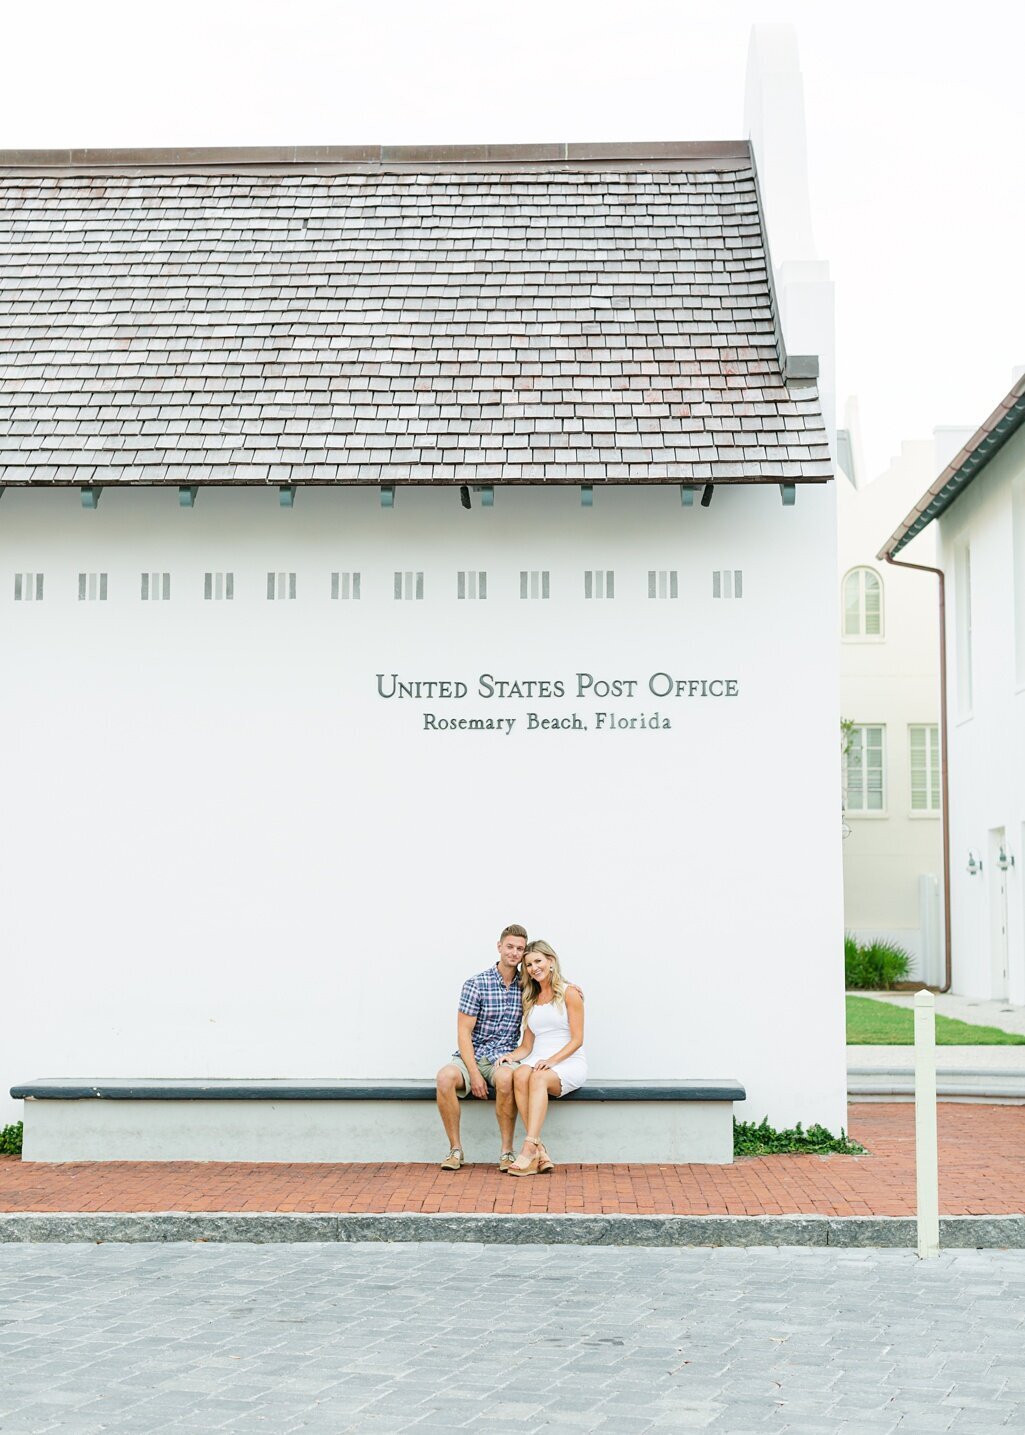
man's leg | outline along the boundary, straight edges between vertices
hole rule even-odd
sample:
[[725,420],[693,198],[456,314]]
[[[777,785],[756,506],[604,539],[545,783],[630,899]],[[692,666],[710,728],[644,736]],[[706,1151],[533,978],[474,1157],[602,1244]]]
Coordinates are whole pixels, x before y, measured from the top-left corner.
[[496,1114],[500,1135],[501,1153],[510,1152],[513,1148],[516,1114],[516,1107],[513,1089],[513,1080],[516,1068],[504,1065],[494,1068],[494,1079]]
[[459,1068],[453,1065],[446,1065],[438,1071],[436,1079],[436,1099],[439,1112],[451,1149],[460,1149],[460,1113],[458,1092],[462,1089],[465,1079]]

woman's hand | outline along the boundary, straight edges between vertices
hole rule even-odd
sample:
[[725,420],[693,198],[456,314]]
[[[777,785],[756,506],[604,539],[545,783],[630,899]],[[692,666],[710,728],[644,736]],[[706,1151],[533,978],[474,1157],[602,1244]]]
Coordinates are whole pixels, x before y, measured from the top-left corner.
[[552,1070],[554,1066],[554,1063],[544,1060],[540,1060],[534,1063],[534,1070]]

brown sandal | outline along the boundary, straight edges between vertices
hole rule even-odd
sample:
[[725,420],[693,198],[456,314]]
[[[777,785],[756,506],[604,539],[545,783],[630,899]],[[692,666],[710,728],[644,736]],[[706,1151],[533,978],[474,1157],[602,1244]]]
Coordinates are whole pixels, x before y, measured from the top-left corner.
[[555,1164],[551,1159],[549,1154],[543,1143],[539,1143],[538,1148],[538,1174],[550,1174],[555,1168]]

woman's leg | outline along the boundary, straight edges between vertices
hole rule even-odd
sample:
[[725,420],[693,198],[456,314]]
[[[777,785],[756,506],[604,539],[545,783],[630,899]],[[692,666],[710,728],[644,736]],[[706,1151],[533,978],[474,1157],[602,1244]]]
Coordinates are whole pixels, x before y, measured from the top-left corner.
[[550,1095],[558,1097],[561,1093],[561,1080],[557,1073],[549,1069],[531,1072],[528,1088],[528,1116],[525,1123],[527,1139],[533,1143],[539,1141],[548,1109]]
[[515,1069],[513,1076],[513,1089],[517,1110],[522,1123],[526,1127],[528,1115],[529,1081],[533,1068],[528,1066],[521,1066]]
[[550,1070],[537,1071],[529,1067],[520,1067],[516,1072],[514,1079],[514,1091],[522,1120],[527,1133],[519,1155],[510,1170],[512,1174],[533,1174],[538,1168],[537,1162],[540,1154],[547,1162],[543,1169],[547,1171],[554,1169],[540,1146],[539,1136],[547,1113],[549,1094],[557,1096],[561,1094],[561,1081],[557,1074]]

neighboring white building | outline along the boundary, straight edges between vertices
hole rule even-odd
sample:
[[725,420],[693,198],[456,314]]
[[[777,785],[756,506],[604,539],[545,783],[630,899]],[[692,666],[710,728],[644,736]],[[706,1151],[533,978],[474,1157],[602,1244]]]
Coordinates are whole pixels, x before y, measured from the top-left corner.
[[3,156],[0,177],[0,485],[0,645],[9,754],[0,837],[0,920],[7,963],[25,985],[2,1047],[3,1084],[43,1076],[430,1076],[452,1049],[458,984],[491,960],[499,928],[514,920],[552,941],[587,992],[589,1061],[595,1077],[737,1076],[748,1087],[748,1116],[845,1123],[841,844],[838,811],[835,487],[811,360],[787,351],[775,309],[750,147],[729,144],[170,154]]
[[[1018,379],[1004,400],[946,466],[892,534],[880,554],[905,556],[905,546],[936,520],[938,563],[945,576],[951,855],[951,955],[954,990],[967,996],[1025,1001],[1025,585],[1025,378]],[[928,575],[907,575],[930,589],[937,585]]]
[[[914,959],[913,974],[933,984],[942,984],[944,968],[942,906],[942,850],[939,745],[939,648],[935,580],[877,560],[880,535],[889,531],[935,473],[933,440],[906,442],[887,470],[869,483],[858,484],[853,424],[840,438],[848,475],[838,476],[838,541],[840,600],[840,701],[842,718],[854,726],[845,733],[847,752],[844,768],[844,880],[846,928],[861,941],[881,938],[901,943]],[[917,540],[907,559],[928,565],[936,561],[931,530]]]

